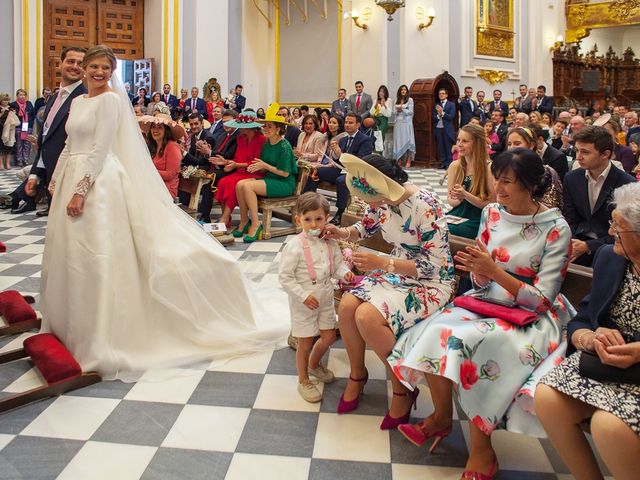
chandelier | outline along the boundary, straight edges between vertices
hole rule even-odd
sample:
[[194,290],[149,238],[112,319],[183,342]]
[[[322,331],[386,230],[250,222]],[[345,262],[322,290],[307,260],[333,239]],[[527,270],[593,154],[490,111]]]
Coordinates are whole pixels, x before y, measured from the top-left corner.
[[405,6],[405,0],[375,0],[376,5],[380,6],[385,10],[388,15],[387,21],[393,21],[393,15],[396,10]]

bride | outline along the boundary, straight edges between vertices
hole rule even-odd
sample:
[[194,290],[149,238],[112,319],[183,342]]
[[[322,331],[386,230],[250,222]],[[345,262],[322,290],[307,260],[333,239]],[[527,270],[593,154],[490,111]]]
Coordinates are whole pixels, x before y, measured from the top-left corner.
[[106,379],[135,379],[143,371],[163,369],[209,359],[220,360],[243,354],[274,349],[284,340],[289,329],[285,296],[281,308],[256,299],[260,293],[244,278],[233,256],[173,203],[151,160],[124,89],[115,74],[116,58],[109,46],[95,46],[85,54],[84,63],[88,93],[73,100],[67,124],[68,139],[50,184],[53,195],[46,236],[42,275],[43,332],[53,332],[64,343],[85,371],[97,371]]

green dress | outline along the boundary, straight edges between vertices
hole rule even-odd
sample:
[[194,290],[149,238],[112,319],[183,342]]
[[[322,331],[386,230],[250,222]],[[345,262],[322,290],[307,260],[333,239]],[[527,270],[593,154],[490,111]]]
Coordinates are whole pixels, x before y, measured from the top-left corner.
[[[463,200],[461,204],[446,213],[449,214],[468,219],[467,221],[459,224],[449,224],[449,232],[453,235],[474,239],[477,237],[481,217],[482,209],[473,205],[466,200]],[[463,182],[463,187],[468,193],[471,188],[472,176],[466,176]]]
[[267,172],[264,178],[266,189],[267,197],[284,197],[292,195],[295,189],[297,173],[297,160],[289,143],[283,139],[273,146],[268,140],[263,146],[260,157],[263,161],[273,166],[279,170],[289,172],[288,177],[283,177],[274,173]]

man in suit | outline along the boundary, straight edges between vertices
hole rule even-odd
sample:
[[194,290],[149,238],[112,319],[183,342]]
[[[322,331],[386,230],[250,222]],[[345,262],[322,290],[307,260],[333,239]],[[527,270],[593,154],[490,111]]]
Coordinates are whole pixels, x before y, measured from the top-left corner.
[[[298,138],[301,132],[299,128],[294,125],[287,125],[285,129],[285,138],[290,144],[293,150],[297,147]],[[284,117],[287,122],[291,122],[290,116],[290,112],[289,108],[285,106],[281,106],[277,114]]]
[[[190,131],[190,139],[189,144],[185,146],[183,153],[182,166],[196,166],[205,170],[210,170],[212,166],[209,160],[213,146],[207,141],[207,137],[203,129],[204,125],[204,119],[199,113],[191,113],[188,118]],[[188,205],[190,200],[190,194],[179,190],[180,202],[184,205]]]
[[638,124],[638,114],[634,111],[630,111],[625,114],[625,126],[627,127],[626,140],[627,145],[630,145],[632,136],[634,136],[640,132],[640,127]]
[[477,115],[480,119],[481,124],[485,122],[488,117],[488,106],[485,102],[485,91],[479,90],[476,94],[476,99],[478,106]]
[[493,157],[497,156],[498,154],[503,152],[506,148],[507,138],[508,132],[508,128],[504,120],[504,115],[501,109],[495,109],[491,114],[491,121],[494,127],[494,131],[498,137],[498,143],[491,144],[490,149],[494,151]]
[[[363,158],[373,152],[374,146],[374,139],[366,135],[360,131],[361,123],[362,119],[356,113],[348,113],[345,117],[345,132],[348,134],[337,142],[332,142],[332,148],[335,155],[339,157],[343,153],[349,153],[359,158]],[[336,188],[337,201],[336,202],[337,212],[330,222],[335,225],[340,225],[342,216],[347,206],[350,193],[346,185],[346,175],[341,173],[341,168],[323,169],[331,172]],[[321,178],[322,181],[331,181],[332,179]]]
[[439,101],[434,107],[432,114],[432,127],[434,130],[440,161],[440,168],[447,169],[452,161],[452,147],[455,142],[455,131],[452,123],[455,117],[456,111],[454,103],[447,100],[448,96],[446,89],[442,88],[438,90]]
[[509,108],[507,103],[501,100],[502,94],[501,90],[495,89],[493,92],[493,96],[494,100],[489,105],[488,113],[492,113],[494,110],[498,109],[503,112],[503,117],[505,118],[507,117]]
[[519,97],[514,100],[514,106],[518,112],[522,112],[528,115],[532,109],[532,97],[528,93],[528,88],[526,84],[521,84],[519,87]]
[[193,114],[198,114],[204,116],[207,114],[205,101],[201,98],[198,97],[199,93],[199,89],[196,87],[191,88],[191,97],[185,101],[184,108],[184,112],[187,117],[189,117]]
[[242,96],[243,86],[238,83],[235,87],[235,96],[232,102],[225,103],[225,107],[231,109],[235,110],[237,113],[241,113],[245,108],[246,104],[246,97]]
[[614,190],[621,185],[634,182],[635,178],[620,169],[614,167],[610,161],[614,148],[613,136],[604,128],[596,126],[586,126],[574,135],[576,146],[576,160],[581,167],[568,173],[565,177],[563,186],[564,194],[564,202],[563,213],[572,230],[572,262],[586,266],[591,266],[593,257],[600,246],[612,243],[613,239],[609,234],[609,223],[611,219],[610,201]]
[[[34,198],[39,184],[47,189],[61,153],[65,145],[67,136],[65,127],[70,107],[74,98],[87,92],[82,82],[84,75],[82,64],[86,50],[79,47],[68,47],[62,50],[60,67],[61,79],[60,88],[57,95],[50,97],[45,108],[43,127],[38,135],[36,145],[37,153],[28,178],[15,192],[16,196],[28,199],[23,206],[15,209],[13,213],[21,213],[36,209]],[[48,215],[48,209],[39,214]]]
[[219,139],[225,136],[225,130],[223,126],[223,108],[218,105],[212,109],[212,115],[213,121],[209,129],[205,133],[205,140],[211,145],[215,145]]
[[547,113],[552,115],[553,109],[553,97],[549,96],[546,96],[546,87],[543,85],[539,85],[537,88],[537,92],[536,99],[533,101],[532,106],[535,105],[534,111],[535,110],[541,113]]
[[356,93],[351,95],[349,99],[349,111],[354,113],[359,116],[361,120],[370,116],[370,110],[373,105],[372,97],[364,91],[363,81],[355,81],[355,87]]
[[179,103],[177,97],[171,93],[171,85],[166,83],[163,87],[162,101],[167,105],[171,113],[171,117],[175,119],[177,109]]
[[234,110],[230,109],[226,109],[222,115],[221,123],[222,127],[223,135],[217,139],[211,150],[209,161],[212,171],[216,174],[213,185],[206,185],[201,191],[202,198],[198,207],[198,211],[201,215],[199,220],[203,223],[211,223],[210,215],[213,204],[213,191],[211,187],[216,187],[221,178],[233,172],[225,172],[225,167],[233,160],[237,146],[237,142],[238,130],[233,127],[225,127],[224,122],[232,121],[236,119],[239,114]]
[[473,92],[472,87],[468,86],[464,88],[464,96],[459,100],[459,104],[458,108],[460,113],[460,127],[462,127],[470,122],[471,118],[474,116],[480,116],[478,110],[478,103],[472,98]]
[[560,151],[547,143],[549,136],[549,131],[545,129],[539,124],[534,124],[529,127],[533,133],[536,140],[536,150],[538,154],[542,159],[544,164],[548,165],[556,171],[556,172],[562,181],[568,171],[568,164],[566,156]]
[[338,92],[338,99],[332,102],[331,113],[333,115],[339,115],[344,118],[346,114],[350,112],[350,101],[346,99],[346,89],[340,88]]
[[586,121],[582,116],[576,115],[571,118],[569,124],[569,129],[567,133],[563,133],[562,138],[561,136],[562,145],[560,149],[565,155],[571,157],[575,159],[576,155],[575,141],[572,137],[586,127]]
[[132,92],[131,91],[131,87],[129,82],[125,82],[124,85],[125,90],[131,102],[132,101],[134,100],[134,96]]
[[47,102],[51,95],[51,89],[47,87],[45,87],[42,91],[42,97],[37,98],[34,104],[34,111],[37,113],[42,107],[46,106]]

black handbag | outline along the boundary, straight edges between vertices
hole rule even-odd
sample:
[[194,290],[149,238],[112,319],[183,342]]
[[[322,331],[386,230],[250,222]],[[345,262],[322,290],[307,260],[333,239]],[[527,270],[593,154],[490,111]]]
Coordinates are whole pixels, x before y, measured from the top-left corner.
[[579,372],[581,376],[602,382],[623,383],[635,385],[640,385],[640,363],[636,364],[624,369],[613,366],[603,364],[596,353],[582,351],[579,363]]

